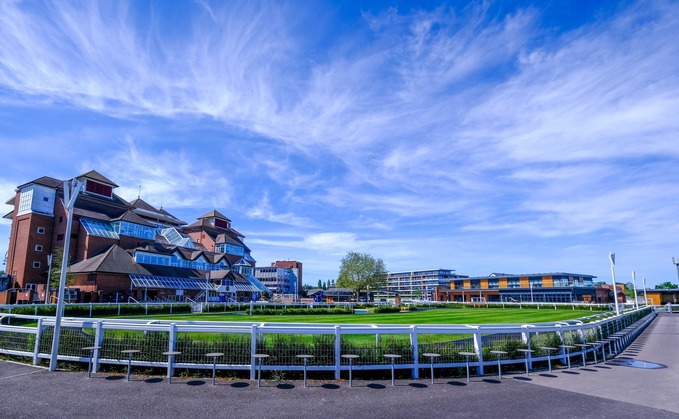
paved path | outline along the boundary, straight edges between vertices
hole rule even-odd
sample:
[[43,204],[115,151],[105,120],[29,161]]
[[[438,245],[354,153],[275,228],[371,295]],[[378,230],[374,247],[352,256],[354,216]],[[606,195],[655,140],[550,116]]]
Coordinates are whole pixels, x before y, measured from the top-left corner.
[[579,374],[565,374],[562,369],[547,377],[534,373],[529,378],[524,375],[507,375],[501,382],[494,377],[475,378],[468,384],[463,380],[438,379],[433,386],[428,380],[400,381],[392,388],[389,381],[354,380],[355,387],[349,388],[347,382],[327,382],[309,381],[310,387],[304,388],[300,382],[262,382],[262,389],[248,381],[219,381],[217,386],[211,386],[209,379],[167,381],[160,378],[143,379],[133,376],[133,381],[127,383],[123,377],[100,375],[88,379],[86,373],[62,372],[50,373],[44,369],[0,361],[0,418],[61,418],[68,417],[173,418],[202,417],[267,418],[414,418],[464,417],[502,418],[511,417],[534,418],[629,418],[646,416],[656,418],[679,418],[676,399],[679,387],[677,349],[679,326],[679,316],[661,315],[631,347],[638,349],[637,358],[664,364],[669,367],[651,371],[612,365],[589,366],[571,370]]
[[[663,409],[679,414],[679,315],[673,314],[661,313],[645,331],[623,353],[616,357],[614,362],[594,366],[590,364],[584,368],[575,368],[569,372],[557,372],[551,375],[547,374],[531,375],[532,383],[542,386],[610,399]],[[632,361],[632,360],[649,362],[666,366],[666,368],[648,369],[618,365],[618,361]],[[580,357],[572,357],[573,363],[577,363]]]

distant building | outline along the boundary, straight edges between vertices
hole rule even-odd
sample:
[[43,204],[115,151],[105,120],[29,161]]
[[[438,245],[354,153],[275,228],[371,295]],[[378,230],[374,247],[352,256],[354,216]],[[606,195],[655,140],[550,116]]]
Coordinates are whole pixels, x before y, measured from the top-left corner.
[[139,300],[182,300],[187,297],[217,301],[221,299],[249,300],[269,291],[253,276],[255,261],[250,255],[250,250],[243,242],[244,236],[231,227],[230,220],[215,210],[202,216],[195,223],[188,225],[162,208],[157,209],[139,198],[128,202],[113,192],[119,186],[96,171],[91,171],[76,177],[85,186],[75,201],[72,230],[67,232],[63,181],[44,176],[17,187],[15,196],[6,202],[14,209],[3,218],[11,220],[10,241],[6,262],[8,275],[0,284],[0,303],[45,301],[45,285],[48,274],[48,257],[58,247],[64,247],[66,237],[70,237],[70,272],[74,279],[68,295],[80,301],[127,301],[128,296]]
[[295,292],[296,294],[300,293],[303,287],[303,266],[302,262],[294,261],[277,261],[273,263],[272,262],[272,266],[292,269],[293,273],[297,278],[297,284]]
[[[679,303],[679,289],[647,289],[646,294],[648,299],[648,303],[654,305],[664,305],[668,303],[673,304]],[[643,289],[640,294],[643,296]]]
[[[605,302],[601,300],[603,296],[597,297],[597,292],[593,280],[596,276],[591,275],[557,272],[553,273],[517,274],[493,273],[487,276],[462,278],[451,280],[447,287],[440,287],[437,291],[437,301],[454,301],[469,302],[473,301],[506,302]],[[624,291],[622,297],[624,303]]]
[[254,276],[272,292],[270,293],[279,294],[298,294],[298,278],[295,274],[293,269],[288,267],[271,266],[269,267],[256,267]]
[[389,272],[387,276],[386,285],[386,291],[399,294],[403,298],[414,298],[435,299],[435,291],[437,287],[448,285],[452,280],[467,277],[466,275],[456,275],[454,269],[432,269],[411,271]]

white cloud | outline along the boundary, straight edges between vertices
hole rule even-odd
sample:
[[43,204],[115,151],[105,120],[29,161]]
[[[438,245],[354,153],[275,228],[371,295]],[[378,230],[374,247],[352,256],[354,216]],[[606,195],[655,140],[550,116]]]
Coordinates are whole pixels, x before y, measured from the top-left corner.
[[134,200],[138,195],[141,184],[141,198],[153,206],[178,209],[187,207],[200,208],[210,207],[215,208],[226,208],[231,204],[232,186],[224,174],[210,165],[202,165],[196,150],[191,154],[181,150],[167,150],[159,152],[146,148],[143,144],[128,135],[115,150],[109,151],[105,157],[98,157],[88,163],[102,173],[115,173],[115,182],[120,186],[115,192],[126,200]]
[[249,217],[261,219],[271,222],[292,226],[310,228],[314,227],[315,225],[310,219],[297,216],[291,213],[276,213],[270,202],[268,193],[265,193],[258,204],[246,213]]

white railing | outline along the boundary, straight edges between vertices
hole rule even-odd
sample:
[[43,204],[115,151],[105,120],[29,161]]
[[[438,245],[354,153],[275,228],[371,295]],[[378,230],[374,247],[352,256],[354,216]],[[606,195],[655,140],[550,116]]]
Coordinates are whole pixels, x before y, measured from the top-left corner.
[[[92,353],[95,372],[101,364],[126,365],[127,357],[119,352],[126,349],[142,349],[141,354],[131,363],[136,366],[166,368],[170,375],[171,368],[210,369],[212,363],[204,355],[209,352],[221,352],[226,355],[218,361],[217,370],[249,370],[251,379],[255,379],[255,364],[252,355],[266,352],[272,356],[263,366],[263,370],[297,371],[303,369],[295,355],[307,353],[315,356],[307,370],[333,372],[336,380],[348,366],[340,355],[351,353],[361,356],[353,365],[354,370],[385,370],[392,367],[382,355],[388,352],[402,354],[396,368],[411,370],[412,378],[418,378],[420,368],[429,367],[429,361],[421,355],[426,352],[442,353],[436,368],[464,368],[466,359],[458,352],[473,352],[477,355],[469,362],[481,376],[485,367],[497,365],[497,357],[488,358],[490,349],[502,349],[511,353],[501,358],[501,364],[523,364],[524,358],[510,351],[519,347],[537,350],[528,363],[547,361],[547,357],[538,347],[597,341],[622,331],[633,338],[655,317],[655,311],[646,308],[625,312],[618,316],[607,313],[575,321],[516,325],[353,325],[289,323],[221,322],[130,319],[63,318],[58,360],[88,362],[90,354],[83,347],[102,347]],[[31,358],[36,366],[41,359],[49,359],[54,318],[0,313],[0,353]],[[606,349],[602,344],[570,352],[570,357],[587,356]],[[5,325],[9,319],[37,322],[33,327]],[[166,351],[180,351],[171,367],[162,353]],[[610,354],[618,352],[632,341],[628,339],[608,348]],[[551,359],[566,361],[566,353],[551,353]],[[205,337],[195,340],[196,333],[205,333]],[[285,343],[291,340],[295,340],[295,345],[286,347]]]

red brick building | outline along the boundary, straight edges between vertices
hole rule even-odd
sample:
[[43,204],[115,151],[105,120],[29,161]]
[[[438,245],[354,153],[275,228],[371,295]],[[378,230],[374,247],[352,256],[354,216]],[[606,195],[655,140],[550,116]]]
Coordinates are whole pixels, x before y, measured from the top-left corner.
[[14,209],[3,217],[12,221],[6,264],[6,275],[0,279],[0,303],[31,302],[45,299],[44,290],[49,270],[48,257],[65,244],[65,238],[70,236],[69,258],[74,263],[68,268],[73,277],[70,294],[77,293],[80,301],[100,301],[122,296],[139,299],[160,298],[174,299],[202,294],[209,298],[249,299],[268,290],[252,276],[255,262],[243,241],[245,237],[231,227],[231,221],[216,210],[206,214],[190,225],[161,208],[157,209],[139,198],[129,202],[113,192],[119,186],[95,170],[76,177],[84,186],[74,204],[72,230],[66,232],[67,216],[64,200],[64,181],[45,176],[17,187],[15,196],[5,202]]

